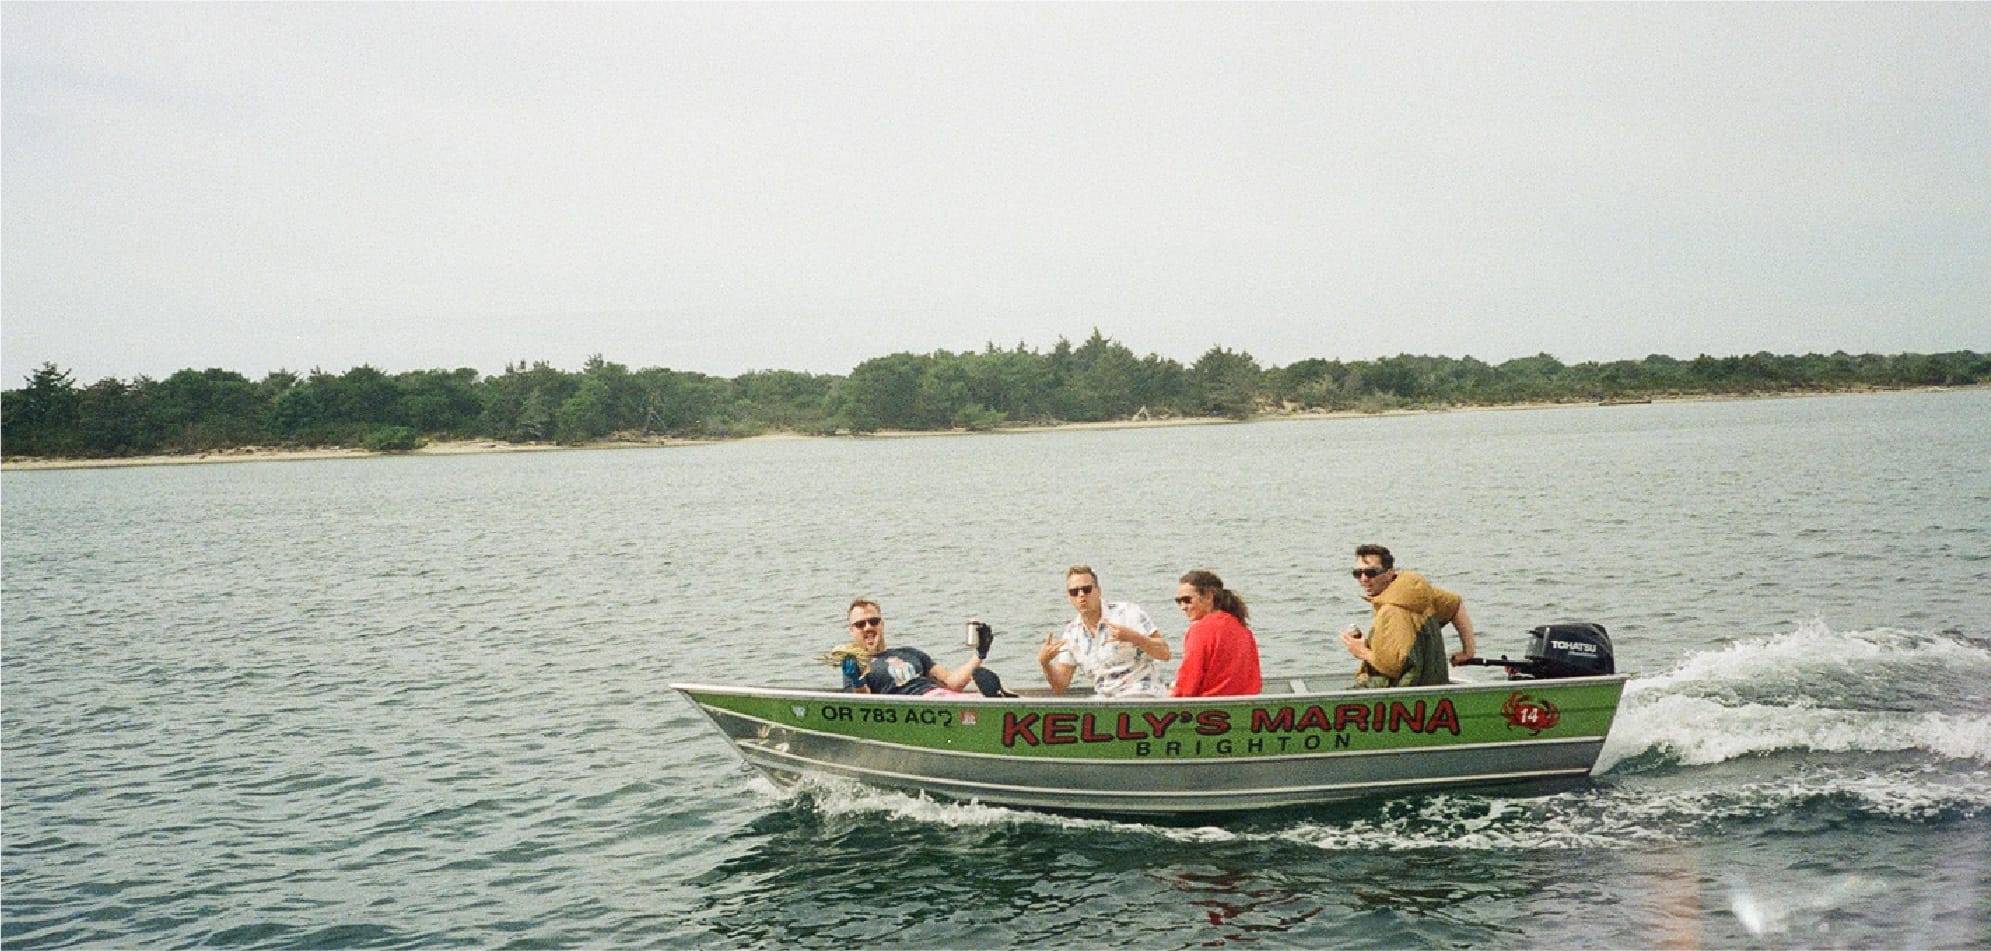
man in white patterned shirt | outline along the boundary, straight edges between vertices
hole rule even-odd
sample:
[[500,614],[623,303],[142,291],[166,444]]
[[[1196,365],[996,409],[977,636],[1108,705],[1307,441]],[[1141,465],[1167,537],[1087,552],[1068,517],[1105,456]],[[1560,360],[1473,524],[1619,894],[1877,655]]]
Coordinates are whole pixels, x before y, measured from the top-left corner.
[[1065,576],[1066,592],[1076,614],[1061,633],[1048,634],[1037,656],[1054,695],[1066,693],[1074,673],[1082,669],[1099,697],[1167,697],[1171,687],[1158,662],[1170,660],[1172,653],[1166,640],[1139,605],[1127,602],[1104,603],[1096,573],[1087,565],[1069,567]]

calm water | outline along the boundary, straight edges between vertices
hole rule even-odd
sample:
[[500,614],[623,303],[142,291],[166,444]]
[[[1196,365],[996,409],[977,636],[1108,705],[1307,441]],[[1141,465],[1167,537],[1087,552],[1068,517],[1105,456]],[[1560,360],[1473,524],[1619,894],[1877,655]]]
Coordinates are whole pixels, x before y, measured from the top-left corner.
[[[1991,931],[1991,392],[1978,391],[953,438],[767,442],[662,450],[15,473],[4,475],[4,868],[0,936],[10,948],[119,945],[603,947],[1418,946],[1987,946]],[[1180,571],[1210,566],[1248,598],[1268,667],[1347,667],[1326,633],[1366,613],[1345,571],[1353,544],[1371,539],[1467,598],[1487,649],[1519,653],[1527,627],[1558,618],[1606,623],[1634,680],[1594,785],[1543,799],[1444,794],[1192,825],[1078,820],[824,786],[784,796],[748,773],[669,681],[834,682],[810,657],[841,636],[841,605],[858,592],[882,599],[898,643],[950,643],[970,613],[1001,629],[992,665],[1015,681],[1034,680],[1031,643],[1063,620],[1062,565],[1092,562],[1110,597],[1142,601],[1160,621]]]

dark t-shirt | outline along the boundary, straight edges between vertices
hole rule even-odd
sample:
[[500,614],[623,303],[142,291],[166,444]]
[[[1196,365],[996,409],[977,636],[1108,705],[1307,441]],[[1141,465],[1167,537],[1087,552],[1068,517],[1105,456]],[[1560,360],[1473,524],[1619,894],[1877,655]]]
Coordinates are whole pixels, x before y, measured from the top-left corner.
[[902,647],[888,649],[874,656],[861,682],[874,694],[891,694],[914,695],[927,693],[941,686],[928,675],[934,663],[930,656],[915,648]]

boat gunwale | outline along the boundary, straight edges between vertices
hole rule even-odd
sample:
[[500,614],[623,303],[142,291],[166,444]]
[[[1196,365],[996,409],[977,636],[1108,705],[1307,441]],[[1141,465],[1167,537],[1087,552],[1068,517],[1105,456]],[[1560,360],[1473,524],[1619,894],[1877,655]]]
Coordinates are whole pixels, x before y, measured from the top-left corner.
[[[1633,677],[1628,672],[1603,675],[1535,680],[1509,680],[1486,682],[1457,682],[1441,685],[1379,688],[1347,688],[1299,693],[1266,693],[1203,697],[996,697],[973,694],[940,696],[850,693],[835,689],[734,686],[684,682],[672,682],[669,687],[692,699],[693,691],[738,696],[894,703],[965,703],[1010,706],[1049,706],[1072,705],[1084,709],[1189,705],[1202,706],[1298,702],[1314,698],[1339,697],[1375,698],[1400,695],[1466,691],[1477,692],[1522,689],[1522,685],[1600,685],[1613,682],[1623,684]],[[1306,674],[1282,679],[1308,679]]]

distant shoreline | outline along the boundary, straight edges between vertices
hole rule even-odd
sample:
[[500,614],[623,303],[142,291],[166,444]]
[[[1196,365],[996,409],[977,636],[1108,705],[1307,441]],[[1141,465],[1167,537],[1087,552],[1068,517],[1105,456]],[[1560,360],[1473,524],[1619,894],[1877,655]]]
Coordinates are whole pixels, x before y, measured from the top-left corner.
[[1601,401],[1541,402],[1392,409],[1372,412],[1353,410],[1307,410],[1265,413],[1241,420],[1216,417],[1194,417],[1014,425],[985,430],[887,430],[857,435],[822,436],[784,431],[745,437],[701,439],[659,436],[572,444],[520,443],[488,439],[436,440],[419,449],[402,452],[380,452],[351,448],[274,448],[252,447],[183,454],[165,454],[118,458],[26,458],[0,463],[0,471],[114,468],[422,456],[441,456],[612,449],[676,448],[748,442],[814,439],[889,439],[919,437],[982,436],[1069,431],[1137,429],[1297,420],[1334,420],[1475,412],[1635,406],[1663,404],[1874,395],[1916,392],[1947,392],[1991,389],[1984,385],[1728,394],[1701,394]]

